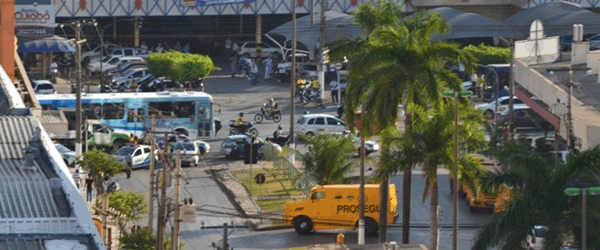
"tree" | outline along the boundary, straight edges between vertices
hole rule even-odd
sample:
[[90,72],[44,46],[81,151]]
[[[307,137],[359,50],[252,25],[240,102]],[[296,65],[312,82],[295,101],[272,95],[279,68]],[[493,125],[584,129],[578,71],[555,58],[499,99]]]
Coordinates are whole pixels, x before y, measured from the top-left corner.
[[304,137],[304,138],[309,146],[309,150],[307,154],[304,158],[305,172],[316,181],[318,185],[339,184],[344,183],[347,173],[351,171],[353,166],[353,162],[347,162],[347,158],[351,158],[354,146],[350,138],[344,136],[331,134],[321,134],[311,138]]
[[[141,214],[147,213],[148,204],[144,195],[131,191],[124,191],[120,190],[109,195],[109,207],[114,209],[119,212],[122,217],[123,218],[119,220],[122,232],[128,222],[137,220],[141,218],[140,215]],[[100,208],[102,203],[103,202],[99,201],[96,206]]]
[[[397,166],[386,169],[394,174],[409,164],[422,164],[426,182],[423,197],[423,203],[430,196],[430,219],[431,223],[430,238],[430,249],[437,249],[438,224],[439,220],[437,215],[438,199],[438,179],[437,170],[441,165],[453,171],[454,153],[454,116],[454,101],[448,101],[428,110],[422,106],[410,105],[407,109],[414,115],[412,130],[407,131],[395,138],[386,135],[385,141],[391,146],[389,151],[382,156],[389,166]],[[485,120],[482,113],[466,102],[461,105],[460,111],[461,121],[459,125],[459,160],[462,172],[477,172],[478,164],[473,164],[473,160],[469,158],[466,151],[485,146],[485,136],[481,125]]]
[[[139,229],[134,230],[130,233],[125,233],[119,238],[120,242],[120,249],[125,250],[155,250],[157,242],[157,237],[151,228],[144,227]],[[164,247],[165,250],[171,250],[171,242],[172,238],[169,237],[165,240]],[[184,243],[179,243],[179,249],[183,249]]]
[[[499,249],[523,249],[527,244],[526,240],[528,235],[532,235],[532,230],[535,225],[542,225],[549,228],[545,236],[543,249],[554,250],[559,250],[565,240],[573,236],[577,242],[581,244],[581,197],[571,197],[564,194],[565,189],[569,187],[577,187],[581,188],[599,186],[600,182],[593,174],[598,172],[600,164],[600,147],[595,147],[576,155],[571,155],[566,163],[551,163],[545,160],[544,155],[528,150],[521,150],[527,142],[510,142],[506,141],[503,154],[499,159],[509,156],[510,160],[500,160],[511,164],[502,171],[489,172],[482,180],[483,188],[491,188],[506,184],[511,190],[511,198],[505,211],[497,214],[478,232],[473,249],[479,250],[499,247]],[[598,199],[588,198],[587,233],[588,249],[600,249],[600,203]]]
[[176,52],[169,52],[165,53],[151,53],[147,61],[148,71],[155,76],[160,77],[166,77],[174,81],[183,83],[197,80],[200,78],[204,78],[209,75],[213,71],[220,69],[214,66],[213,62],[208,56],[196,54]]
[[102,194],[104,190],[103,186],[104,178],[109,178],[121,172],[126,169],[125,164],[121,163],[114,157],[102,151],[93,148],[87,152],[83,153],[81,158],[77,162],[83,169],[93,176],[94,181],[97,190],[97,194]]
[[[443,67],[448,62],[464,64],[469,73],[474,67],[474,58],[468,53],[461,50],[458,45],[440,41],[432,41],[430,37],[436,33],[444,34],[449,28],[443,18],[434,12],[418,12],[407,18],[399,20],[399,16],[391,16],[402,9],[391,3],[381,2],[374,8],[364,5],[359,8],[355,20],[368,34],[368,39],[343,39],[335,41],[330,45],[330,57],[334,60],[339,60],[346,56],[350,62],[349,73],[349,83],[346,94],[346,113],[350,126],[354,126],[355,116],[354,112],[362,105],[362,120],[372,120],[379,126],[384,128],[393,126],[397,120],[399,104],[412,104],[425,105],[429,103],[438,103],[444,88],[459,90],[461,81],[453,72]],[[411,168],[404,168],[403,203],[403,243],[408,243],[408,237],[410,214],[410,200]],[[380,228],[381,233],[380,242],[385,241],[386,220],[383,220],[388,208],[384,197],[380,206],[382,210]],[[387,177],[383,177],[380,189],[383,197],[388,196]],[[373,130],[371,123],[364,123],[360,133],[367,134]],[[406,116],[406,131],[411,130],[411,113]],[[387,147],[384,143],[382,150],[384,154]],[[395,167],[382,165],[379,168]]]

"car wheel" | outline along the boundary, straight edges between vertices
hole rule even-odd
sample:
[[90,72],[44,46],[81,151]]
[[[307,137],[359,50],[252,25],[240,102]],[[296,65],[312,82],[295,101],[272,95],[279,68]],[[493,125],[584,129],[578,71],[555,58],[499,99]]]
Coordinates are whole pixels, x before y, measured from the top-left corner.
[[236,150],[232,151],[229,155],[228,158],[233,159],[234,159],[234,160],[239,158],[239,152]]
[[301,235],[310,233],[313,229],[313,224],[311,220],[309,218],[305,217],[299,217],[294,220],[294,227],[296,232]]
[[308,137],[314,137],[314,133],[312,132],[307,132],[306,135]]
[[372,236],[376,235],[379,229],[378,230],[378,225],[376,221],[374,219],[370,218],[366,217],[368,218],[365,218],[365,235],[368,236]]
[[487,110],[485,113],[486,117],[489,119],[493,119],[494,117],[494,112],[491,110]]

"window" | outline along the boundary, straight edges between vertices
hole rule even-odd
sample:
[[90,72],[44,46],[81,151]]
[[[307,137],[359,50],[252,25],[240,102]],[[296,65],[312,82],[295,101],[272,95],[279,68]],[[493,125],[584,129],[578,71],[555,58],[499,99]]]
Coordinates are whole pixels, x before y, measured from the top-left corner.
[[103,114],[102,118],[105,119],[123,119],[124,117],[124,104],[120,103],[107,103],[103,105]]
[[500,104],[501,105],[508,105],[509,103],[509,99],[505,99],[507,100],[503,100]]
[[311,198],[314,199],[321,199],[325,198],[326,194],[325,196],[325,192],[316,192],[312,194]]
[[302,117],[299,118],[297,122],[297,124],[304,124],[306,120],[306,118],[302,116]]
[[255,48],[256,47],[255,43],[248,43],[243,47],[248,48]]
[[112,65],[113,65],[118,62],[119,62],[119,58],[115,57],[116,58],[112,58],[108,63]]
[[150,149],[151,148],[145,148],[143,149],[144,153],[146,153],[147,154],[151,152]]
[[315,125],[325,125],[325,119],[322,117],[318,118],[316,118]]
[[123,52],[125,52],[125,56],[133,56],[134,54],[134,50],[132,49],[128,49]]
[[348,198],[347,199],[350,201],[354,199],[354,196],[350,195],[346,197]]
[[175,102],[174,105],[174,112],[176,117],[179,118],[188,118],[194,115],[195,106],[195,102]]
[[132,109],[128,109],[127,115],[128,113],[127,121],[131,123],[132,122],[141,122],[143,121],[143,117],[136,117],[139,116],[143,116],[143,108],[142,110],[141,108],[136,110]]
[[261,49],[268,48],[270,48],[270,46],[264,43],[259,44],[261,45]]
[[335,125],[337,126],[339,122],[335,119],[333,118],[328,117],[327,120],[328,125]]
[[515,112],[514,110],[515,116],[521,117],[525,115],[524,111],[522,110],[516,110]]
[[120,50],[114,50],[112,53],[112,55],[122,55],[122,51]]
[[139,71],[135,73],[134,73],[127,78],[138,78],[143,76],[143,71]]
[[135,151],[133,156],[136,157],[134,156],[138,156],[142,154],[142,150],[140,149],[139,149]]
[[169,102],[153,102],[149,103],[149,115],[154,114],[166,116],[170,116],[172,111],[173,111],[173,103]]
[[315,118],[311,119],[308,121],[309,126],[310,125],[313,125],[315,121]]
[[53,86],[49,84],[41,84],[36,87],[39,89],[53,89]]
[[101,104],[83,104],[82,107],[85,112],[88,116],[89,119],[99,119],[103,116],[101,116],[102,110]]
[[523,102],[522,101],[518,99],[514,99],[513,104],[522,104]]

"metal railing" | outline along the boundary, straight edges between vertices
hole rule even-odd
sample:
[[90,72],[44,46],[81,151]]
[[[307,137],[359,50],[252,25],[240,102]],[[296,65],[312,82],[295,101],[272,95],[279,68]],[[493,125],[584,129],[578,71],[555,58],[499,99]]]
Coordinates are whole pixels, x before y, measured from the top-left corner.
[[[271,161],[275,167],[284,173],[294,185],[306,195],[310,194],[312,187],[316,185],[316,182],[305,172],[301,171],[291,163],[289,159],[285,156],[270,143],[265,143],[264,161]],[[296,158],[296,153],[292,151],[291,155]]]

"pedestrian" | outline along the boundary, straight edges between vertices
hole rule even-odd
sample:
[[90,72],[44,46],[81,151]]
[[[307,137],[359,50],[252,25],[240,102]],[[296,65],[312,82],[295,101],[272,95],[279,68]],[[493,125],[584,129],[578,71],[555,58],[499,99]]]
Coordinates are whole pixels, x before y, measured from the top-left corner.
[[238,59],[236,55],[234,55],[230,58],[231,64],[230,63],[231,67],[231,77],[234,78],[235,76],[236,71],[238,62]]
[[272,66],[272,55],[269,55],[267,59],[264,61],[265,67],[265,80],[269,80],[270,78]]
[[286,72],[285,60],[281,60],[277,67],[278,71],[278,75],[279,77],[278,82],[283,83],[284,83]]
[[237,43],[235,42],[233,42],[232,49],[233,54],[235,55],[239,54],[238,53],[239,48]]
[[329,69],[327,76],[328,81],[330,81],[336,78],[336,74],[335,63],[334,65],[333,63],[328,66],[328,71]]
[[183,53],[189,53],[190,49],[190,45],[188,44],[186,44],[182,50]]
[[248,62],[248,58],[245,57],[247,56],[241,55],[239,59],[239,69],[240,73],[244,78],[250,75],[249,74],[247,67]]
[[226,53],[231,53],[232,47],[232,42],[230,37],[229,36],[225,42]]
[[164,46],[163,48],[162,44],[159,43],[156,48],[156,52],[160,54],[161,52],[162,54],[164,50]]
[[251,61],[250,67],[251,77],[252,78],[251,83],[254,85],[258,84],[257,83],[258,71],[258,67],[257,62],[258,64],[258,58],[257,58],[253,60],[255,61]]
[[339,88],[340,94],[341,96],[339,102],[344,103],[344,100],[346,88],[346,81],[347,80],[343,79],[341,81],[340,79]]
[[138,91],[137,90],[138,85],[135,80],[132,80],[132,81],[129,87],[130,87],[130,92],[134,93]]
[[131,176],[132,162],[132,152],[130,151],[129,150],[126,154],[126,167],[125,172],[128,180]]
[[142,46],[141,44],[140,48],[143,53],[146,53],[148,51],[148,47],[145,42],[142,42]]
[[55,59],[51,64],[51,81],[52,83],[56,83],[56,80],[58,72],[58,66]]
[[179,41],[177,41],[175,46],[174,49],[174,50],[179,51],[181,51],[182,48]]
[[332,101],[333,103],[337,103],[338,101],[338,89],[339,85],[337,81],[335,79],[330,82],[330,86]]
[[80,187],[81,181],[81,177],[79,171],[79,169],[76,169],[74,174],[73,175],[73,179],[76,185],[77,189],[81,188]]
[[135,138],[133,134],[130,134],[128,140],[129,138],[129,143],[131,144],[135,144]]
[[86,190],[87,194],[86,197],[86,201],[92,201],[92,195],[93,183],[94,183],[93,179],[91,175],[88,175],[88,178],[86,180]]

